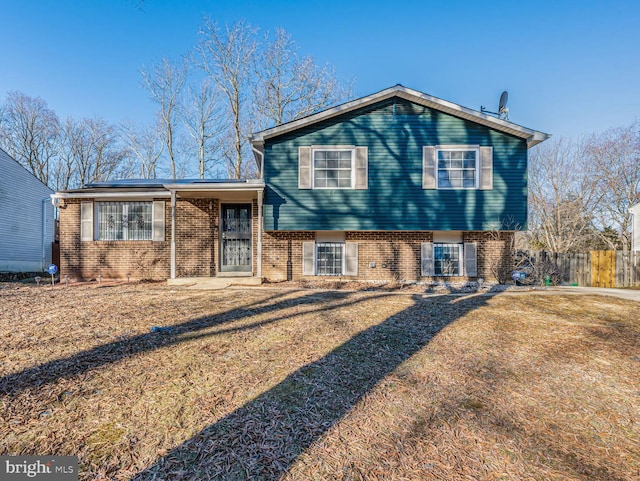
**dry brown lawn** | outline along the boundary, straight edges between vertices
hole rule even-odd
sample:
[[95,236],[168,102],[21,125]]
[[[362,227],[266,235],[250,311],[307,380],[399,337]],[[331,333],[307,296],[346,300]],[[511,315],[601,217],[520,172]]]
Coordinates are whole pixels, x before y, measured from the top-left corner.
[[[82,479],[195,480],[640,480],[640,304],[606,297],[501,293],[496,295],[428,295],[412,293],[267,289],[263,288],[206,291],[147,284],[110,286],[22,287],[7,283],[0,291],[0,402],[0,455],[78,455]],[[170,327],[171,332],[154,332],[153,326]]]

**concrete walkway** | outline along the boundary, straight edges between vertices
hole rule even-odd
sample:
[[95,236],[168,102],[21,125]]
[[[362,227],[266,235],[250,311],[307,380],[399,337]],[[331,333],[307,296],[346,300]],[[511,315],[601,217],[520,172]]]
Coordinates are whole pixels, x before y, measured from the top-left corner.
[[547,287],[544,292],[558,292],[564,294],[585,294],[610,296],[640,302],[640,289],[628,289],[606,288],[581,287],[565,286]]

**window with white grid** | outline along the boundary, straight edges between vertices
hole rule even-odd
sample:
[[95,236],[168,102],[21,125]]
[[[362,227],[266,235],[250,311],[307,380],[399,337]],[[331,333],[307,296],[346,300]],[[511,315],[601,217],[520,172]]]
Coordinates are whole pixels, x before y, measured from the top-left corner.
[[438,188],[443,189],[473,189],[478,187],[477,183],[478,175],[478,149],[437,149],[437,176]]
[[313,149],[313,188],[341,188],[348,189],[352,188],[352,150],[332,149]]
[[463,244],[451,243],[434,243],[433,248],[434,274],[437,276],[455,276],[462,275],[462,260]]
[[344,248],[345,244],[341,242],[318,242],[316,245],[316,275],[334,276],[343,275],[344,267]]

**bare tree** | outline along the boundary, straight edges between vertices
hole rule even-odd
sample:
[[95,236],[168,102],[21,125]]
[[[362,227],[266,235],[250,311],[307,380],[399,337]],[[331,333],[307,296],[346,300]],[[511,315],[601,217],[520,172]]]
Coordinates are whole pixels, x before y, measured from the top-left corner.
[[21,92],[13,91],[8,93],[6,102],[3,109],[2,121],[0,125],[0,143],[6,151],[44,183],[49,185],[50,179],[50,170],[56,169],[53,164],[56,160],[58,138],[60,134],[60,123],[58,117],[54,111],[50,109],[45,101],[38,97],[31,97]]
[[229,175],[235,178],[251,175],[255,169],[249,169],[244,162],[248,147],[248,125],[246,117],[248,96],[251,91],[251,67],[257,47],[256,36],[257,30],[242,20],[228,26],[223,30],[216,24],[206,19],[200,32],[201,38],[195,50],[195,56],[198,66],[207,73],[220,92],[225,100],[228,119],[226,123],[229,127],[228,141],[222,144],[222,153],[228,165]]
[[627,127],[610,129],[599,135],[594,135],[587,140],[584,151],[585,157],[593,166],[598,189],[601,194],[601,198],[594,212],[595,219],[600,240],[608,248],[613,250],[618,249],[631,250],[631,226],[632,220],[629,208],[640,200],[640,123],[636,122]]
[[561,139],[536,146],[531,153],[529,165],[529,188],[530,232],[534,246],[554,252],[563,252],[580,251],[592,241],[593,235],[592,213],[602,197],[602,193],[597,188],[593,167],[582,154],[582,148],[573,142]]
[[309,57],[299,58],[297,54],[298,47],[289,34],[279,27],[275,32],[274,39],[265,38],[266,46],[260,55],[256,56],[255,71],[257,81],[254,88],[254,105],[257,128],[263,129],[301,118],[343,101],[350,95],[350,88],[342,86],[330,66],[320,67]]
[[127,170],[126,177],[140,177],[146,179],[155,179],[157,175],[158,163],[163,152],[164,148],[164,128],[160,121],[148,126],[139,126],[130,121],[122,123],[120,130],[123,141],[129,153],[129,163],[126,168]]
[[62,156],[66,159],[66,163],[72,170],[72,182],[80,186],[93,182],[109,180],[117,173],[126,154],[126,150],[119,144],[119,139],[115,127],[98,116],[93,119],[84,119],[80,121],[69,119],[65,122],[64,135],[64,151]]
[[61,132],[58,141],[57,158],[56,167],[51,173],[52,181],[53,185],[51,187],[57,190],[66,190],[77,186],[74,156],[72,150],[69,146],[69,140],[72,136],[71,133],[75,126],[75,122],[69,117],[61,126]]
[[199,170],[199,177],[204,180],[206,168],[216,162],[212,158],[220,146],[220,135],[223,130],[220,112],[218,106],[218,92],[209,78],[204,78],[197,87],[189,87],[187,95],[181,111],[183,122],[193,142],[197,155]]
[[187,65],[185,60],[177,64],[164,57],[161,62],[150,70],[143,67],[141,71],[144,85],[150,94],[152,100],[159,106],[159,115],[162,120],[164,131],[164,140],[171,168],[172,179],[176,179],[176,154],[174,150],[176,133],[176,120],[179,108],[180,95],[187,79]]

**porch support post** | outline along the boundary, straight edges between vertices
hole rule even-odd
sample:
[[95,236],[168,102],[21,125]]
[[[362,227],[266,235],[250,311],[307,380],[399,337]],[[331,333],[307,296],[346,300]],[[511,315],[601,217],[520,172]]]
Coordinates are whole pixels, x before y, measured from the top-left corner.
[[257,193],[258,197],[258,229],[257,234],[258,238],[257,243],[257,277],[262,279],[262,238],[263,222],[262,218],[263,214],[263,190],[259,190]]
[[170,278],[175,280],[176,276],[176,191],[171,189],[171,235],[170,258]]

